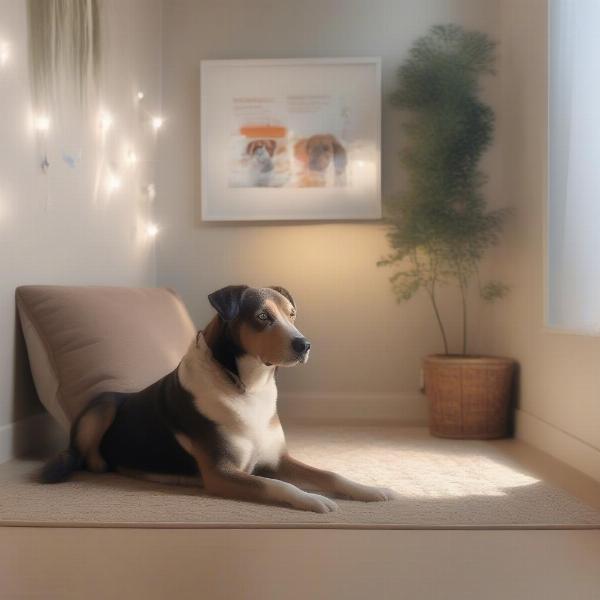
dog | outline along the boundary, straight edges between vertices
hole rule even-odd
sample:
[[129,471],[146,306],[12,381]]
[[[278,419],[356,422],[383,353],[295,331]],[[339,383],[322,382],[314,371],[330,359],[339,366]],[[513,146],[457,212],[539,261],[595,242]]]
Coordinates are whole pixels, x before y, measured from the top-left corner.
[[47,483],[65,481],[77,469],[86,469],[95,472],[113,470],[155,481],[202,484],[208,494],[217,496],[271,504],[283,504],[301,510],[324,513],[336,510],[337,504],[325,494],[368,502],[389,500],[397,496],[392,490],[359,484],[334,473],[303,464],[288,453],[283,430],[276,409],[277,390],[275,378],[277,368],[307,363],[311,345],[296,327],[296,305],[290,293],[282,287],[255,288],[238,285],[223,288],[207,296],[216,314],[203,331],[199,332],[176,369],[142,391],[135,393],[104,392],[89,403],[72,425],[69,448],[47,463],[41,473],[41,481]]
[[274,140],[264,139],[251,141],[247,144],[245,153],[249,159],[249,166],[251,181],[254,186],[262,187],[269,186],[271,179],[272,172],[274,168],[273,158],[277,144]]
[[326,185],[326,171],[333,162],[335,178],[335,185],[345,185],[346,181],[347,153],[345,149],[335,136],[328,134],[320,134],[299,140],[294,146],[294,156],[301,166],[301,170],[299,182],[301,187],[321,187]]

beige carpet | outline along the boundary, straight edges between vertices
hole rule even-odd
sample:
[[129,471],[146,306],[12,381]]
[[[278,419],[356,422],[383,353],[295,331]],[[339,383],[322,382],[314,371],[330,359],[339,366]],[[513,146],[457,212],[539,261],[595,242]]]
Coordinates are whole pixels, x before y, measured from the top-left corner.
[[295,455],[311,464],[332,469],[364,483],[390,486],[401,494],[400,500],[370,504],[339,500],[339,511],[324,515],[208,497],[198,488],[153,484],[113,474],[99,475],[79,473],[72,482],[50,486],[39,485],[31,478],[40,463],[15,461],[0,466],[0,524],[65,526],[224,527],[362,527],[385,528],[557,528],[600,527],[600,513],[568,494],[529,474],[493,444],[476,441],[451,441],[432,438],[422,429],[401,429],[390,427],[302,427],[288,432],[288,442]]

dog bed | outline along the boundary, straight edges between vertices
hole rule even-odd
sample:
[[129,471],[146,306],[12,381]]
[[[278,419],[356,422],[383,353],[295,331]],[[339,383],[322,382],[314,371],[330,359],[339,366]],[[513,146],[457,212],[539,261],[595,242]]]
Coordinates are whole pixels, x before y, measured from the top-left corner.
[[168,289],[147,288],[44,286],[22,286],[16,290],[16,301],[26,343],[35,386],[40,399],[46,410],[66,429],[89,400],[100,393],[107,390],[136,391],[149,385],[174,369],[195,337],[196,329],[183,303],[174,292]]

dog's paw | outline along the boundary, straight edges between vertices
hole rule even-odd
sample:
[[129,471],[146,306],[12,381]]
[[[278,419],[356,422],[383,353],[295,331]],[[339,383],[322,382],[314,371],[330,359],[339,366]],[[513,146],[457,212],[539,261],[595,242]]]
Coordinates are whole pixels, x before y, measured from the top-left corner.
[[292,506],[297,509],[319,513],[326,513],[336,511],[338,506],[334,501],[327,497],[318,494],[305,492],[293,501]]
[[400,495],[395,491],[389,488],[373,486],[367,486],[361,485],[360,487],[352,491],[349,495],[350,499],[366,502],[374,502],[389,501],[399,499]]

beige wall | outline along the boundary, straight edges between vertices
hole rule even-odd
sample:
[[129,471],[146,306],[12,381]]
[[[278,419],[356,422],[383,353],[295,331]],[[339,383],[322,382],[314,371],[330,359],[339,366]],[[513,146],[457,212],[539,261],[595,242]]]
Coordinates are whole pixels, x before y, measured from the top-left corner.
[[521,365],[519,433],[522,437],[600,479],[600,339],[547,332],[544,322],[544,222],[547,188],[547,6],[546,0],[504,0],[502,34],[502,117],[503,176],[506,203],[514,206],[516,211],[508,226],[506,242],[495,256],[495,269],[514,287],[509,298],[494,311],[489,332],[489,350],[516,357]]
[[232,283],[277,284],[289,287],[299,304],[299,326],[314,343],[310,362],[304,367],[283,372],[280,381],[284,394],[336,394],[341,398],[359,395],[416,396],[419,384],[419,366],[422,355],[440,350],[440,342],[428,304],[422,299],[398,307],[389,291],[389,272],[374,265],[388,249],[381,224],[202,224],[199,220],[199,67],[201,59],[270,58],[346,56],[381,56],[383,60],[383,195],[391,195],[403,183],[396,156],[401,140],[398,117],[389,107],[388,96],[394,86],[395,72],[414,40],[436,23],[455,22],[496,34],[499,23],[496,0],[304,0],[300,2],[253,0],[198,1],[194,0],[165,0],[163,7],[164,46],[163,59],[163,93],[167,127],[161,148],[159,220],[163,228],[158,251],[158,284],[173,286],[182,294],[199,326],[204,324],[212,314],[205,296],[218,287]]
[[[89,136],[89,124],[80,123],[68,133],[54,128],[49,141],[52,166],[48,177],[38,169],[39,149],[27,128],[28,97],[25,0],[0,0],[0,38],[11,43],[11,60],[0,72],[1,113],[0,128],[0,319],[0,426],[35,412],[15,325],[13,289],[23,283],[85,283],[139,285],[154,283],[152,245],[139,234],[151,211],[139,193],[140,185],[154,180],[154,140],[130,102],[134,91],[144,88],[148,110],[158,110],[162,82],[167,120],[160,156],[158,218],[162,228],[158,254],[158,283],[178,289],[200,327],[211,314],[205,295],[226,283],[285,284],[299,301],[301,329],[315,342],[312,360],[304,367],[281,374],[283,394],[388,397],[416,396],[420,356],[440,349],[438,334],[424,298],[398,307],[390,294],[386,272],[374,266],[387,247],[381,224],[202,224],[199,220],[199,63],[203,59],[382,55],[383,61],[383,194],[390,195],[403,184],[396,157],[401,140],[398,117],[385,100],[394,86],[394,73],[414,39],[435,23],[456,22],[492,33],[502,44],[499,77],[487,86],[488,97],[498,110],[497,144],[486,159],[491,203],[516,207],[504,241],[487,268],[513,286],[509,299],[492,309],[475,306],[472,349],[514,356],[521,364],[519,435],[600,479],[600,344],[597,338],[550,333],[544,330],[544,213],[547,171],[546,82],[546,0],[306,0],[302,2],[225,0],[134,0],[105,2],[112,25],[103,98],[115,114],[117,127],[111,152],[115,162],[124,141],[134,142],[143,160],[137,172],[126,174],[124,188],[111,202],[95,203],[92,188],[98,164],[97,141]],[[61,151],[67,148],[82,151],[82,167],[73,174],[61,162]],[[458,335],[454,296],[446,307],[454,335]],[[161,74],[161,4],[164,42]]]
[[[140,195],[141,184],[154,179],[154,136],[133,101],[135,91],[140,88],[146,92],[146,105],[157,109],[160,105],[160,0],[110,0],[101,2],[105,21],[104,72],[101,98],[90,97],[91,114],[85,117],[66,107],[62,119],[56,106],[50,112],[51,128],[46,141],[50,168],[45,176],[40,169],[41,149],[30,127],[31,99],[29,93],[26,0],[0,0],[0,39],[10,45],[10,58],[0,70],[0,457],[11,434],[9,424],[40,410],[31,387],[24,350],[15,325],[14,290],[21,284],[93,284],[152,285],[156,277],[152,244],[145,238],[143,228],[151,210]],[[94,191],[98,176],[102,187],[102,160],[121,174],[122,188],[110,197]],[[101,101],[112,112],[115,124],[103,148],[98,140],[96,104]],[[124,148],[131,145],[141,159],[135,169],[125,170],[123,158]],[[71,170],[63,159],[63,152],[80,157],[77,167]]]

